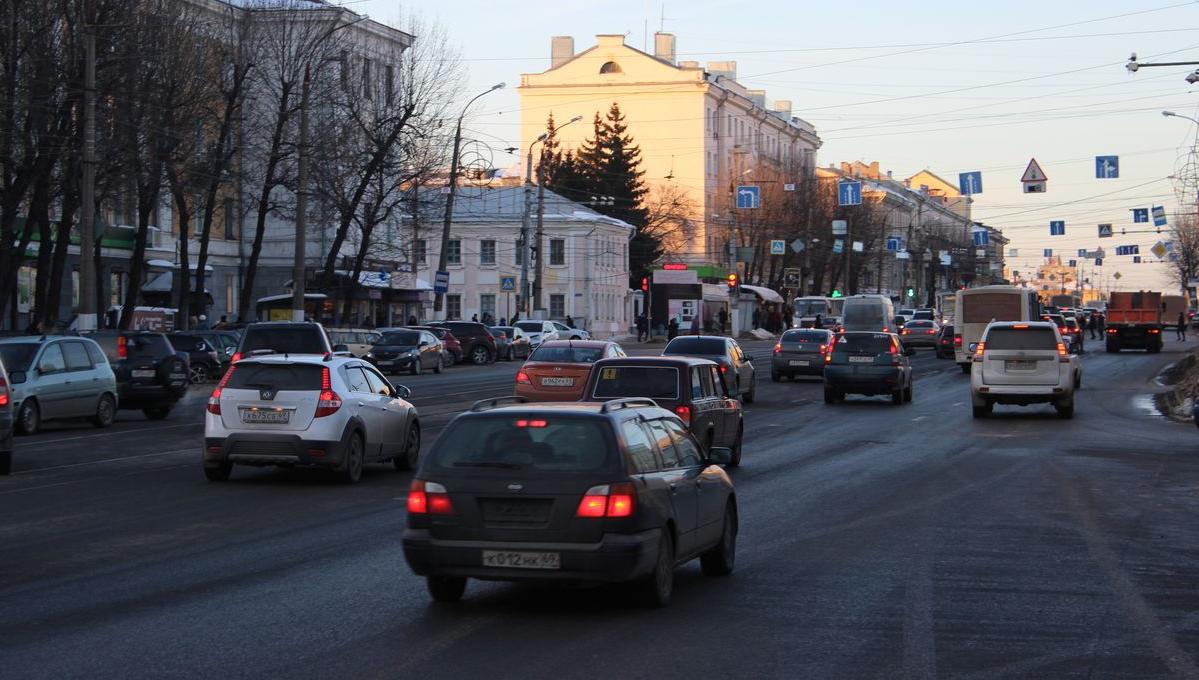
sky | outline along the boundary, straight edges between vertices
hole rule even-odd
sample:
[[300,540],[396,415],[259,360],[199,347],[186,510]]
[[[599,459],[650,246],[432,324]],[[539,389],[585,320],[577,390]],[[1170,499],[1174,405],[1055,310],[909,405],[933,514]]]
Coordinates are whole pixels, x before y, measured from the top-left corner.
[[[394,25],[408,14],[441,24],[460,51],[467,81],[462,101],[502,81],[508,85],[478,101],[466,118],[468,134],[492,147],[496,166],[507,167],[517,159],[503,150],[518,143],[520,74],[548,70],[551,35],[572,35],[578,52],[593,46],[596,33],[625,33],[627,43],[640,49],[657,29],[676,34],[678,59],[737,62],[739,82],[766,91],[769,99],[791,99],[794,114],[814,124],[824,143],[816,156],[819,165],[875,161],[901,178],[927,168],[953,183],[961,172],[982,170],[983,192],[975,196],[974,219],[1002,229],[1018,253],[1006,259],[1013,269],[1030,271],[1043,262],[1044,248],[1074,258],[1079,248],[1105,248],[1104,265],[1086,274],[1123,290],[1166,288],[1165,266],[1153,262],[1148,248],[1169,234],[1119,232],[1146,227],[1131,224],[1131,209],[1162,204],[1173,223],[1185,191],[1169,176],[1199,173],[1190,159],[1199,125],[1182,118],[1161,116],[1164,109],[1199,120],[1199,89],[1184,80],[1196,66],[1145,67],[1133,75],[1124,66],[1134,51],[1142,62],[1199,61],[1199,2],[1080,0],[898,3],[864,0],[854,3],[736,3],[725,0],[448,0],[442,1],[349,0],[345,6]],[[1036,158],[1048,178],[1046,194],[1023,194],[1020,178],[1031,158]],[[1096,179],[1094,156],[1119,156],[1119,179]],[[1114,254],[1117,245],[1139,245],[1144,263]],[[1049,221],[1065,220],[1065,236],[1050,236]],[[1097,224],[1113,224],[1113,238],[1097,238]],[[654,140],[637,139],[644,148]]]

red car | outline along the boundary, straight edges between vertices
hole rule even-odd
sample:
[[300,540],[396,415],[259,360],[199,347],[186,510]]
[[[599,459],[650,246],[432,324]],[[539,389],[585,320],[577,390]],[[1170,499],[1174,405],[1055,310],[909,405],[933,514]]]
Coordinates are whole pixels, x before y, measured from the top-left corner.
[[461,344],[457,338],[447,328],[435,326],[411,326],[407,328],[431,331],[443,343],[447,357],[446,365],[452,365],[461,362],[463,357],[463,349]]

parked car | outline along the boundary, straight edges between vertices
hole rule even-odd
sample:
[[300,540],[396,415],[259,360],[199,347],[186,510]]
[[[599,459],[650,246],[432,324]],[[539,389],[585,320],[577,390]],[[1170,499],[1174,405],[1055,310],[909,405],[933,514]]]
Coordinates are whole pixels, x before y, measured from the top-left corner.
[[417,463],[420,445],[420,426],[416,408],[407,400],[411,392],[404,386],[393,386],[372,365],[354,357],[293,356],[270,355],[245,358],[232,366],[207,401],[204,440],[204,472],[209,481],[227,481],[235,464],[258,466],[313,466],[334,470],[347,483],[359,482],[365,463],[391,461],[397,469],[409,469]]
[[679,356],[666,357],[629,357],[601,360],[593,366],[583,397],[587,401],[603,401],[632,397],[651,398],[662,407],[675,413],[687,426],[704,448],[726,447],[732,450],[731,468],[738,466],[741,460],[744,425],[741,403],[730,395],[721,379],[718,365],[710,360]]
[[199,336],[208,341],[217,351],[221,356],[223,362],[231,362],[232,357],[235,352],[240,341],[240,334],[236,332],[225,330],[190,330],[186,333]]
[[498,358],[509,361],[519,358],[526,358],[532,353],[532,347],[527,335],[517,326],[494,326],[489,329],[496,341]]
[[72,336],[25,336],[0,340],[0,359],[10,370],[11,392],[8,396],[15,414],[15,425],[18,432],[25,435],[37,433],[43,423],[54,420],[88,418],[96,427],[104,428],[113,424],[118,404],[117,378],[99,346],[91,339]]
[[556,321],[550,321],[558,335],[559,339],[582,340],[586,340],[590,339],[590,335],[588,331],[575,327],[570,326],[564,323]]
[[164,334],[145,331],[113,331],[105,330],[86,335],[100,346],[115,375],[118,388],[118,408],[141,410],[147,418],[154,420],[165,419],[178,401],[186,392],[189,381],[189,369],[186,359],[178,354]]
[[955,336],[954,325],[945,325],[940,328],[940,331],[937,337],[936,356],[939,359],[954,359],[955,345],[961,341],[960,336]]
[[516,375],[514,394],[525,397],[533,401],[577,401],[581,398],[593,365],[601,359],[626,357],[625,353],[617,343],[605,341],[585,341],[559,340],[542,343],[532,354]]
[[406,369],[413,375],[417,375],[427,368],[441,374],[445,363],[443,343],[430,331],[404,328],[389,328],[377,333],[376,343],[371,349],[370,354],[374,357],[376,366],[383,372],[396,373]]
[[314,322],[279,321],[281,322],[260,322],[247,325],[243,332],[238,349],[232,359],[234,363],[255,353],[270,352],[286,355],[330,355],[337,351],[349,352],[348,348],[343,345],[334,346],[330,341],[322,325]]
[[988,325],[972,357],[971,392],[973,416],[977,418],[989,417],[995,404],[1028,405],[1038,403],[1051,403],[1061,418],[1073,418],[1075,404],[1074,391],[1081,386],[1082,362],[1076,355],[1069,352],[1057,325],[1052,322],[993,322]]
[[518,327],[528,335],[531,344],[534,348],[545,341],[562,339],[556,327],[552,322],[541,320],[525,320],[516,322],[514,325]]
[[739,515],[732,481],[719,464],[731,458],[725,447],[703,451],[678,418],[648,399],[624,399],[605,403],[533,404],[495,400],[480,404],[450,422],[419,469],[407,496],[407,527],[403,535],[404,556],[413,572],[424,577],[433,600],[454,603],[464,595],[468,577],[486,580],[592,583],[635,582],[647,604],[661,607],[671,600],[675,567],[698,556],[705,576],[727,576],[734,568]]
[[445,359],[445,366],[451,366],[463,360],[463,350],[461,344],[453,333],[447,328],[439,326],[409,326],[408,329],[425,330],[430,332],[442,342],[443,346],[443,355]]
[[833,351],[826,355],[826,364],[824,374],[824,400],[827,405],[843,401],[846,394],[877,395],[890,395],[893,404],[900,405],[913,401],[913,382],[911,366],[908,357],[915,353],[913,348],[904,348],[896,334],[880,332],[850,331],[840,335],[834,345]]
[[376,330],[345,328],[326,329],[330,342],[334,345],[345,345],[349,352],[357,358],[371,360],[367,357],[373,346],[377,345],[380,333]]
[[204,338],[197,334],[185,333],[168,333],[167,337],[176,351],[185,353],[188,357],[189,379],[192,384],[199,384],[221,377],[227,365],[215,348]]
[[496,361],[497,354],[495,339],[484,324],[476,322],[462,321],[447,321],[445,322],[431,322],[430,326],[440,326],[448,329],[462,345],[462,354],[467,360],[476,365],[482,365]]
[[12,387],[2,355],[0,353],[0,475],[6,475],[11,474],[13,457],[15,424]]
[[899,333],[902,342],[905,348],[926,347],[936,349],[938,336],[940,332],[940,327],[936,322],[930,319],[912,319],[906,323]]
[[756,393],[756,371],[751,357],[746,354],[735,340],[721,336],[688,336],[674,337],[663,350],[662,356],[689,356],[708,359],[718,364],[729,392],[746,403],[753,403]]
[[807,328],[789,330],[783,333],[773,351],[771,370],[771,380],[778,383],[784,376],[793,379],[801,375],[822,376],[825,363],[825,357],[832,347],[836,336],[830,330]]

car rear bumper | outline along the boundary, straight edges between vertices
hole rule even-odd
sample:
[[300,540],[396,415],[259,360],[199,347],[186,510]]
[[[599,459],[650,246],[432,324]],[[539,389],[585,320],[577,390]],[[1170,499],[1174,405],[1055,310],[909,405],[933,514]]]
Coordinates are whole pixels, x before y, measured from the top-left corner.
[[842,392],[868,395],[889,394],[901,387],[904,381],[902,369],[883,366],[847,366],[827,365],[824,370],[825,385]]
[[[790,354],[784,353],[772,357],[771,369],[773,373],[783,375],[822,375],[825,364],[824,356],[819,354]],[[799,365],[792,365],[791,361],[807,362],[807,366]]]
[[523,397],[535,402],[571,402],[580,401],[583,395],[586,379],[584,378],[578,386],[569,390],[555,389],[539,389],[518,383],[513,392],[515,396]]
[[138,384],[125,382],[118,384],[118,404],[120,409],[140,409],[148,407],[167,405],[168,406],[179,400],[186,392],[186,385],[181,389],[175,389],[156,384]]
[[[467,540],[441,540],[431,537],[429,530],[408,528],[403,534],[403,547],[406,560],[414,572],[419,575],[471,577],[485,580],[508,581],[561,581],[598,584],[633,580],[651,573],[657,558],[660,530],[655,529],[633,534],[606,534],[599,543],[559,543],[503,542]],[[526,569],[483,566],[483,550],[559,553],[560,569]]]
[[972,398],[977,404],[986,401],[999,404],[1025,405],[1040,403],[1048,403],[1065,398],[1072,398],[1073,394],[1072,383],[1049,385],[994,385],[979,381],[972,385]]
[[326,441],[306,440],[295,434],[270,433],[266,434],[235,433],[225,437],[205,437],[203,455],[205,466],[214,467],[227,462],[245,465],[264,466],[270,465],[330,467],[340,465],[343,461],[346,445],[341,441]]

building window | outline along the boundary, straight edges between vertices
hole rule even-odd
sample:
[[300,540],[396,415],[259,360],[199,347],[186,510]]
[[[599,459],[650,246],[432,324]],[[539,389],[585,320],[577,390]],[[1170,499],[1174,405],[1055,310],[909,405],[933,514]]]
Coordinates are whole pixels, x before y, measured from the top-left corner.
[[424,265],[427,259],[427,244],[425,239],[416,239],[413,250],[413,260],[415,264]]
[[388,105],[392,104],[394,100],[394,81],[395,77],[393,65],[387,65],[385,69],[385,83],[384,81],[385,100]]
[[461,241],[456,239],[448,241],[447,250],[447,263],[451,265],[461,265]]
[[446,294],[446,307],[447,319],[456,320],[461,318],[462,309],[461,308],[461,296],[458,294]]
[[561,294],[550,294],[550,316],[553,318],[564,318],[566,314],[565,311],[565,295]]
[[494,324],[496,308],[496,296],[493,294],[480,294],[480,311],[479,316],[481,320],[488,319]]
[[362,80],[363,86],[363,97],[368,101],[373,99],[373,95],[370,78],[371,78],[371,60],[364,58],[363,61]]
[[237,220],[234,202],[231,198],[226,198],[224,202],[224,233],[226,240],[235,240],[237,237]]
[[517,239],[515,242],[514,254],[515,252],[514,260],[515,266],[523,266],[523,256],[524,252],[522,246],[521,240]]
[[496,240],[482,240],[480,243],[480,265],[496,265]]
[[565,239],[550,239],[550,265],[565,265]]
[[109,278],[109,296],[110,306],[121,306],[124,301],[124,274],[121,272],[111,272]]
[[622,73],[621,67],[615,62],[610,61],[604,63],[601,67],[600,74],[613,74]]

